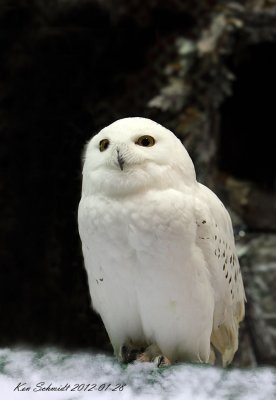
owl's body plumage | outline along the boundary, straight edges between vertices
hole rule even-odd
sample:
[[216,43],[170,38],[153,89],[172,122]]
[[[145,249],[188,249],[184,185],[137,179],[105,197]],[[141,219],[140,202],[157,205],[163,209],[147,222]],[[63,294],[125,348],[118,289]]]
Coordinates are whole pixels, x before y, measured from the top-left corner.
[[199,362],[208,362],[211,358],[211,343],[221,353],[224,365],[230,363],[238,345],[238,326],[244,314],[244,290],[234,243],[231,220],[226,210],[214,193],[196,181],[193,163],[181,142],[169,131],[153,121],[142,118],[127,118],[115,122],[93,137],[87,147],[83,172],[83,187],[79,210],[79,228],[93,307],[100,314],[108,333],[116,355],[120,358],[122,346],[128,345],[145,348],[154,345],[160,353],[172,362],[185,360]]

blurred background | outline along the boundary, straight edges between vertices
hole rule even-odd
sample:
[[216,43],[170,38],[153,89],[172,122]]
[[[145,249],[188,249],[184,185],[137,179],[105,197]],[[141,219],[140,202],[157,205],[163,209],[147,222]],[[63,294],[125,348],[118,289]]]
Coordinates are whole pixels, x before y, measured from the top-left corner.
[[228,1],[150,0],[146,2],[132,0],[1,0],[0,9],[0,198],[1,208],[0,231],[1,238],[0,291],[0,346],[9,346],[17,344],[56,345],[66,348],[87,349],[94,348],[111,353],[109,342],[100,318],[92,311],[77,226],[77,210],[81,188],[81,156],[85,142],[102,128],[118,118],[133,116],[149,117],[173,130],[186,146],[195,164],[199,180],[214,190],[225,203],[232,216],[248,299],[246,319],[242,325],[240,347],[234,365],[247,366],[276,363],[276,249],[275,144],[276,42],[276,2],[272,0]]

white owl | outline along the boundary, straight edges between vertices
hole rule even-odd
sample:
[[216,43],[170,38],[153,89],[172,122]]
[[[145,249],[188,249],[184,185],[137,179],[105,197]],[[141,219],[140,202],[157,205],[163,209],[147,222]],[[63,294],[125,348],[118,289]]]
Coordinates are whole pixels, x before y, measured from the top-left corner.
[[228,212],[215,194],[206,187],[197,182],[193,162],[182,144],[173,133],[152,120],[137,117],[118,120],[102,130],[92,138],[86,149],[83,171],[82,197],[79,205],[78,222],[85,264],[93,307],[101,316],[117,357],[126,363],[133,360],[154,361],[159,365],[183,361],[214,363],[215,353],[221,354],[223,366],[230,364],[238,347],[238,336],[239,322],[243,319],[245,294],[238,259],[236,254],[232,226]]

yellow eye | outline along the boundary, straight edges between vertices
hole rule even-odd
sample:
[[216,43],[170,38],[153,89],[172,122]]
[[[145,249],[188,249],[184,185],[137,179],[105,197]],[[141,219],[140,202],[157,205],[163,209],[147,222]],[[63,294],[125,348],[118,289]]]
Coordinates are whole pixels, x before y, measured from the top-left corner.
[[142,135],[144,136],[139,137],[137,141],[134,143],[144,147],[150,147],[154,145],[155,144],[155,140],[152,136],[146,135]]
[[109,140],[108,139],[104,139],[100,141],[99,144],[99,150],[102,152],[106,150],[108,148],[109,144]]

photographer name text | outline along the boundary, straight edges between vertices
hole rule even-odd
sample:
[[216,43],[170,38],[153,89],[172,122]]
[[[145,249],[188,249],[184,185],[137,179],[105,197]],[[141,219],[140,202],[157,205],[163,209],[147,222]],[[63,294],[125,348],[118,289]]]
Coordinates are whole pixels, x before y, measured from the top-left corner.
[[88,391],[86,392],[97,391],[99,392],[104,391],[111,391],[116,392],[123,391],[127,384],[119,384],[103,383],[99,384],[93,383],[77,383],[71,384],[67,383],[58,385],[52,383],[48,383],[41,381],[43,382],[36,383],[35,385],[31,385],[25,382],[20,382],[14,387],[13,391],[24,392],[30,391],[37,392],[63,392],[67,391],[76,392],[81,392]]

